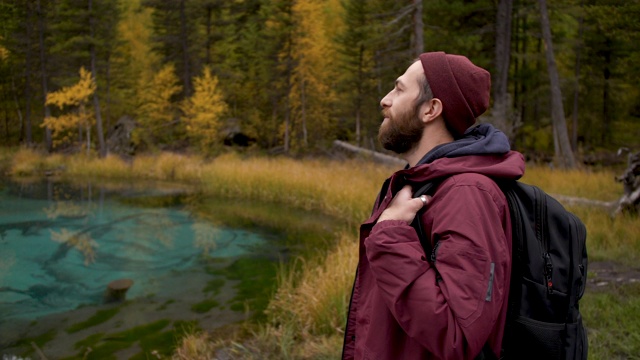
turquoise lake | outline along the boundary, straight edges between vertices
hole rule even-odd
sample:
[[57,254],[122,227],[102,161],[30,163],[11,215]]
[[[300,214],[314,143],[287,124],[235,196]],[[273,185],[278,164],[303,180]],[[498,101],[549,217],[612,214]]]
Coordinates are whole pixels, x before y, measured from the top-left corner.
[[[167,322],[166,330],[185,320],[197,328],[209,330],[252,317],[252,311],[264,308],[273,289],[276,267],[292,255],[301,253],[311,241],[322,242],[333,226],[330,220],[297,210],[228,200],[207,199],[192,189],[174,185],[119,184],[115,185],[73,184],[50,180],[24,183],[4,181],[0,189],[0,355],[18,355],[30,349],[19,341],[52,333],[41,348],[53,358],[82,354],[77,343],[88,337],[112,333],[162,320]],[[133,283],[122,303],[108,303],[105,296],[107,285],[117,279],[131,279]],[[109,309],[116,315],[95,325],[86,321],[94,315]],[[293,228],[289,225],[273,225],[273,212],[304,228]],[[129,358],[125,348],[122,354],[115,358]]]

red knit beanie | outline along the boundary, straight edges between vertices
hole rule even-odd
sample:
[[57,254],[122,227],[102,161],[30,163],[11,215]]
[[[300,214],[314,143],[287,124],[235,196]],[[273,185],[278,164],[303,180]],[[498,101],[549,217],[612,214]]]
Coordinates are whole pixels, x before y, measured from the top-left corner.
[[477,117],[484,113],[489,105],[490,90],[491,82],[489,72],[475,65],[465,56],[448,54],[441,52],[430,52],[419,55],[427,79],[434,96],[442,101],[444,118],[451,130],[455,132],[453,137],[459,137],[471,126],[475,123]]

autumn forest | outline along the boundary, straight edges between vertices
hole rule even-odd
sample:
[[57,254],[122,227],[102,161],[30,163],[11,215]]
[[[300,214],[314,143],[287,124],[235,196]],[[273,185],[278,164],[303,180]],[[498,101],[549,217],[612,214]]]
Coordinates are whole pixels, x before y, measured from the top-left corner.
[[132,154],[152,150],[187,150],[208,155],[220,152],[225,145],[246,146],[273,153],[305,153],[326,150],[336,138],[367,148],[377,148],[376,135],[381,118],[378,103],[404,69],[422,51],[438,51],[463,54],[492,73],[492,107],[480,120],[494,123],[510,137],[514,147],[536,160],[559,159],[566,166],[595,160],[622,147],[636,148],[640,143],[640,1],[613,0],[414,0],[408,1],[363,0],[0,0],[0,142],[7,145],[28,145],[52,151]]

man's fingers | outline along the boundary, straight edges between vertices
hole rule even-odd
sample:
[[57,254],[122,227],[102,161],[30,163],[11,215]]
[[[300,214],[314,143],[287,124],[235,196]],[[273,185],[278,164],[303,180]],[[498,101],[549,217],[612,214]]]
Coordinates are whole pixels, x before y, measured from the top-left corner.
[[405,185],[396,195],[397,197],[406,199],[408,200],[412,198],[412,189],[410,185]]
[[422,203],[422,205],[423,207],[427,205],[430,199],[427,195],[422,195],[417,199],[420,199]]

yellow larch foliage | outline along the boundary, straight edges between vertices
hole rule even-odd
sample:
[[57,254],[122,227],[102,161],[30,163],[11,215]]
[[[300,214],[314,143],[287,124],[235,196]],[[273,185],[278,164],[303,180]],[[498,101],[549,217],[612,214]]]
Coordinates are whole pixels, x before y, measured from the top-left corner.
[[147,79],[152,78],[153,70],[156,64],[160,61],[158,55],[152,51],[152,9],[142,6],[139,0],[128,0],[121,3],[123,15],[117,27],[118,34],[122,41],[118,44],[121,52],[126,53],[133,74],[138,74],[142,77]]
[[69,87],[65,87],[55,92],[47,94],[46,105],[54,105],[61,109],[62,109],[66,106],[77,106],[83,103],[87,103],[90,97],[96,89],[96,85],[92,78],[92,74],[83,67],[79,70],[80,78],[79,82]]
[[336,101],[335,84],[337,77],[335,64],[327,59],[337,59],[337,50],[332,44],[332,39],[335,35],[327,25],[338,26],[332,12],[336,6],[335,1],[321,0],[300,0],[295,3],[293,7],[294,18],[297,19],[296,28],[293,42],[294,46],[292,53],[297,65],[293,72],[292,86],[290,95],[295,132],[292,137],[292,146],[296,147],[309,145],[315,140],[325,138],[327,134],[331,132],[333,124],[331,111],[333,102]]
[[220,142],[221,117],[227,109],[227,106],[223,99],[223,95],[218,86],[219,83],[217,78],[213,76],[209,67],[205,67],[201,76],[194,78],[194,94],[182,104],[187,135],[198,147],[201,151],[208,152],[215,148]]
[[[0,45],[0,61],[4,61],[8,59],[9,55],[9,51],[4,47]],[[2,40],[1,36],[0,39],[1,40]]]
[[206,256],[210,256],[212,252],[216,250],[218,246],[217,240],[220,235],[221,231],[217,228],[211,226],[211,224],[203,222],[194,222],[191,227],[194,233],[194,247],[202,250],[202,254]]
[[96,251],[98,244],[95,240],[90,237],[89,233],[74,233],[63,227],[60,232],[50,230],[52,240],[58,243],[64,244],[71,248],[73,248],[80,252],[84,257],[84,265],[88,266],[95,261]]
[[183,89],[175,73],[175,66],[172,64],[165,64],[153,77],[149,82],[141,79],[143,91],[139,94],[140,102],[138,109],[138,126],[132,134],[134,142],[138,144],[145,141],[149,145],[160,142],[167,141],[171,135],[172,129],[170,126],[177,118],[178,105],[171,99]]
[[46,127],[52,130],[54,147],[67,142],[72,138],[70,132],[76,130],[79,126],[83,126],[87,133],[87,148],[89,148],[90,142],[90,131],[94,121],[92,113],[87,110],[87,106],[91,97],[96,89],[96,85],[91,73],[82,67],[79,72],[80,78],[78,83],[48,94],[46,98],[46,105],[54,105],[63,111],[68,108],[68,112],[56,117],[51,117],[45,118],[41,126]]

